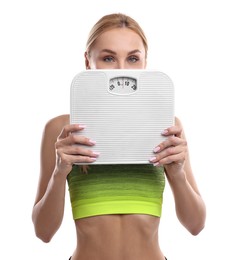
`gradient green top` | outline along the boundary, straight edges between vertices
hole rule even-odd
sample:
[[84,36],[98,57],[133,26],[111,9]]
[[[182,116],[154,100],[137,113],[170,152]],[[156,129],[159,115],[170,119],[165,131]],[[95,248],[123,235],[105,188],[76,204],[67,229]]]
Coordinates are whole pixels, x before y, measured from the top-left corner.
[[73,219],[78,219],[93,216],[108,214],[146,214],[160,217],[161,215],[163,198],[163,193],[165,185],[165,177],[163,167],[155,167],[150,164],[130,164],[128,165],[93,165],[89,166],[87,174],[82,171],[80,166],[74,165],[72,170],[67,178],[69,189],[73,215]]

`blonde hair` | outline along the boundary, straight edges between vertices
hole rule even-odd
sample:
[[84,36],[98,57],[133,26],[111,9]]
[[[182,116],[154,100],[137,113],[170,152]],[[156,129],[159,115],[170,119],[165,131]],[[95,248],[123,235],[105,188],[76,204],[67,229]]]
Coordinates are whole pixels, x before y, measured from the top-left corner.
[[92,28],[88,36],[88,39],[86,45],[86,52],[89,53],[89,52],[93,46],[97,38],[103,33],[109,30],[117,28],[127,28],[133,31],[138,34],[141,38],[142,39],[146,54],[147,59],[148,45],[147,39],[144,32],[138,23],[132,18],[124,14],[120,13],[112,13],[114,14],[109,14],[104,16],[100,19],[97,22]]

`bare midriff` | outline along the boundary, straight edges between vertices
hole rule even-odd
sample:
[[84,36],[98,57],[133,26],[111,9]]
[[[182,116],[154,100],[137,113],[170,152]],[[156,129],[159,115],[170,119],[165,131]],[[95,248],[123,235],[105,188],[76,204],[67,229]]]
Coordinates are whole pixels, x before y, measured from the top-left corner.
[[143,215],[134,214],[130,215],[107,215],[83,218],[75,221],[77,236],[77,246],[72,257],[72,260],[163,260],[165,259],[160,249],[158,239],[158,233],[160,218],[148,215]]

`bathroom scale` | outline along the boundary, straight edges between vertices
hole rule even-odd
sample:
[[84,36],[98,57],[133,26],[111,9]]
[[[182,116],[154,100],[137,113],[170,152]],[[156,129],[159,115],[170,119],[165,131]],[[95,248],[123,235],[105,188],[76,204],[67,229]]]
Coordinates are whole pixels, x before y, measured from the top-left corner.
[[166,139],[161,133],[166,128],[171,127],[174,123],[174,88],[173,83],[169,76],[164,73],[159,71],[142,69],[134,70],[124,70],[116,69],[114,70],[87,70],[79,72],[72,81],[70,89],[70,123],[86,125],[85,129],[74,134],[85,136],[96,141],[96,145],[87,148],[100,153],[99,157],[91,164],[150,164],[149,159],[154,156],[153,148]]

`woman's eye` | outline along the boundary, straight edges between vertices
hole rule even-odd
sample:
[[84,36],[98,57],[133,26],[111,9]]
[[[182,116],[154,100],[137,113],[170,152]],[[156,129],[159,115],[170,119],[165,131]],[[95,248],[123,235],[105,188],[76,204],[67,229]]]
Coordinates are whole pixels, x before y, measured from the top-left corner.
[[109,56],[102,59],[106,62],[113,62],[114,60],[114,58],[110,56]]
[[135,56],[131,56],[127,59],[131,62],[134,63],[138,61],[139,59],[139,58]]

